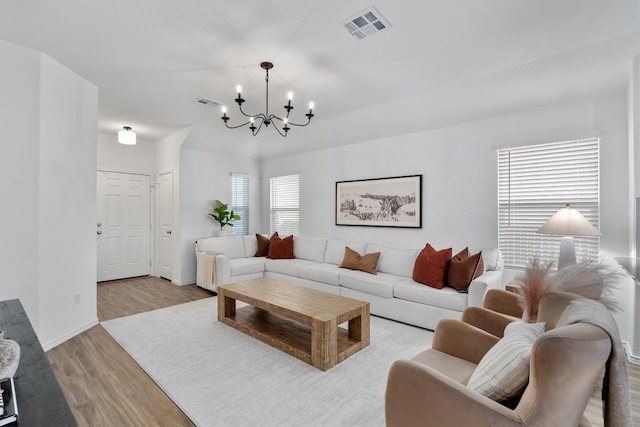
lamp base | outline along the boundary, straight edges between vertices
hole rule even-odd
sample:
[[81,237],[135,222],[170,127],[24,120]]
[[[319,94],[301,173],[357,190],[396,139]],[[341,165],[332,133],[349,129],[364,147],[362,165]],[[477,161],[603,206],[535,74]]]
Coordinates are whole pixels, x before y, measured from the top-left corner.
[[574,238],[571,236],[564,236],[561,240],[561,244],[559,253],[558,264],[558,270],[561,270],[562,268],[576,264],[576,255],[575,251]]

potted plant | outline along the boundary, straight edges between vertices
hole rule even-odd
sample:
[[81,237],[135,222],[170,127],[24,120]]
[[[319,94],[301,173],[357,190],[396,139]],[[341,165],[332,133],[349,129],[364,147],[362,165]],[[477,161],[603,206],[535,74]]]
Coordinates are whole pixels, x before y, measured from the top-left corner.
[[232,221],[236,221],[241,219],[241,217],[233,212],[228,210],[228,204],[224,204],[219,200],[215,200],[215,206],[212,212],[207,214],[220,224],[220,229],[217,234],[220,236],[230,235],[224,228],[227,224],[228,226],[233,227]]

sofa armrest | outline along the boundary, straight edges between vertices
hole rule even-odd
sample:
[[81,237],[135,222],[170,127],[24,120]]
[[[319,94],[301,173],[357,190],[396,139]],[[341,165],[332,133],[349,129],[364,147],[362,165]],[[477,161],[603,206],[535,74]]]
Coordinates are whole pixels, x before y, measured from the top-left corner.
[[[230,269],[229,258],[227,255],[220,253],[199,251],[196,245],[196,282],[197,286],[214,291],[216,291],[218,285],[224,284],[230,282]],[[206,264],[213,261],[215,265],[209,266]],[[215,260],[211,259],[211,254],[215,254]],[[205,276],[209,274],[213,275],[210,278]]]
[[432,348],[442,352],[468,361],[475,364],[478,364],[487,351],[499,341],[499,337],[466,323],[453,319],[442,319],[437,325],[432,342]]
[[465,309],[462,315],[462,322],[472,325],[497,337],[503,337],[505,327],[510,323],[521,319],[516,317],[490,310],[486,308],[473,306]]
[[231,282],[231,274],[230,259],[227,255],[223,254],[218,254],[215,259],[216,264],[215,273],[215,279],[214,281],[216,289],[217,286],[226,284]]
[[519,426],[523,422],[514,411],[475,392],[470,391],[466,386],[423,364],[408,360],[400,360],[393,363],[389,372],[385,398],[385,415],[387,427],[406,427],[489,426]]
[[482,306],[485,294],[490,289],[504,289],[503,278],[504,270],[495,270],[491,271],[486,271],[480,276],[473,280],[468,287],[468,306]]

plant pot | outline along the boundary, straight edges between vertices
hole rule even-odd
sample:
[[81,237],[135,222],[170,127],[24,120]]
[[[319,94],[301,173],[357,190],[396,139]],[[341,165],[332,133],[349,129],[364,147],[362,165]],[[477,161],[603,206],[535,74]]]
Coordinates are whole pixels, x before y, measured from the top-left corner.
[[221,237],[230,236],[232,235],[232,231],[231,228],[224,228],[220,230],[217,230],[215,233],[216,237]]

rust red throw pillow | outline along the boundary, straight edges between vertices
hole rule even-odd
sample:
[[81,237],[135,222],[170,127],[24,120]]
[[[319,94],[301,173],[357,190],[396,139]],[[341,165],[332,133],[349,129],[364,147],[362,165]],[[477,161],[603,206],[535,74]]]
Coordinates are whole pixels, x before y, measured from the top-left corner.
[[454,256],[449,264],[447,275],[447,284],[455,289],[459,292],[465,292],[470,284],[472,280],[484,273],[484,266],[481,251],[475,255],[469,256],[468,248],[466,248]]
[[413,279],[417,282],[427,285],[434,288],[441,289],[444,287],[444,283],[447,265],[451,259],[453,249],[449,248],[437,251],[428,242],[424,249],[420,252],[415,261],[413,273]]
[[294,245],[293,235],[281,239],[278,235],[274,234],[270,239],[269,252],[267,258],[272,259],[294,259],[293,245]]
[[269,238],[265,237],[259,234],[256,234],[257,242],[257,250],[254,256],[257,257],[266,257],[269,253],[270,241],[274,236],[278,238],[278,233],[276,232]]

